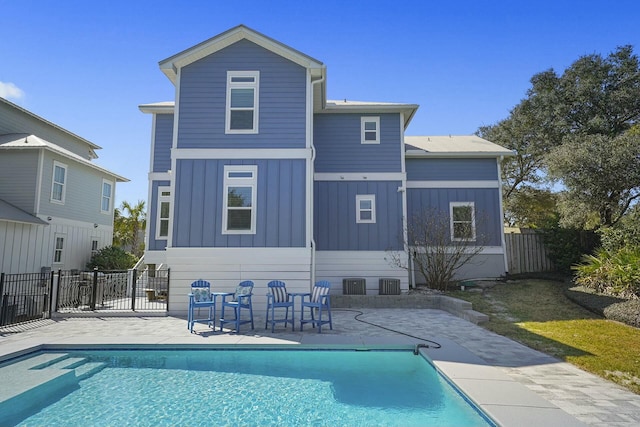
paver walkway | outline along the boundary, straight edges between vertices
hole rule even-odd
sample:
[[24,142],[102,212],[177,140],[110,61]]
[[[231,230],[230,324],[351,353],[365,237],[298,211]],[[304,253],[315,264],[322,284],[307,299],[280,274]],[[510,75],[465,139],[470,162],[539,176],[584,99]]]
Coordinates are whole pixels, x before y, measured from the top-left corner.
[[[187,331],[185,319],[170,317],[153,317],[71,318],[41,321],[36,323],[0,329],[0,356],[44,343],[70,344],[85,343],[157,344],[276,344],[280,343],[303,344],[395,344],[418,343],[422,339],[452,341],[465,348],[489,364],[498,368],[510,377],[585,424],[596,426],[640,426],[640,397],[614,384],[553,358],[442,311],[427,309],[362,309],[361,319],[409,335],[404,335],[355,320],[357,312],[334,309],[334,331],[324,330],[321,335],[306,327],[304,332],[283,331],[282,326],[273,333],[263,328],[265,318],[256,313],[256,328],[251,332],[245,324],[241,334],[213,332],[204,325],[196,325],[196,334],[191,334]],[[431,349],[432,355],[439,350]]]

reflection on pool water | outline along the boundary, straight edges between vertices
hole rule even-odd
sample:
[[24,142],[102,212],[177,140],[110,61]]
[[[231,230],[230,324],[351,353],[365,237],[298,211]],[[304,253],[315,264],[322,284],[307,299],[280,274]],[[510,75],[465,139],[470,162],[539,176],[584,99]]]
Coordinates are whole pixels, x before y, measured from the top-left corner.
[[[50,383],[45,407],[28,408],[34,396],[27,393],[11,401],[13,418],[0,420],[0,425],[13,424],[32,426],[178,426],[247,425],[325,426],[330,425],[353,426],[429,426],[485,426],[494,424],[443,378],[427,360],[408,351],[374,350],[365,351],[343,350],[258,350],[254,349],[154,350],[78,350],[34,355],[48,362],[35,364],[29,371],[58,369],[81,372],[84,379],[55,388]],[[16,364],[26,366],[29,362],[21,360]]]

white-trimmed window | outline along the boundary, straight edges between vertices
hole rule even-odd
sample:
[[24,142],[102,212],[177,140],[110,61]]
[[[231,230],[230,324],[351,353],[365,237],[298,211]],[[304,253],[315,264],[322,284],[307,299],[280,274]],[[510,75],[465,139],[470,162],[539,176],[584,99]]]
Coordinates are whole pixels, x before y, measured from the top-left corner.
[[380,144],[380,117],[376,117],[363,116],[361,119],[361,144]]
[[156,226],[156,239],[167,239],[169,233],[170,211],[170,202],[171,196],[170,187],[158,187],[157,217]]
[[227,78],[226,109],[226,116],[225,133],[258,133],[259,77],[259,71],[227,71]]
[[224,168],[224,189],[222,234],[255,234],[256,228],[256,211],[257,169],[257,165],[226,165]]
[[103,179],[102,184],[101,210],[101,212],[106,213],[110,213],[111,209],[111,204],[113,196],[113,182]]
[[56,264],[62,264],[64,259],[64,236],[62,235],[55,235],[55,241],[54,252],[53,263]]
[[376,210],[375,195],[356,195],[356,223],[376,223]]
[[67,169],[67,165],[56,161],[54,161],[53,164],[52,184],[51,197],[51,201],[57,203],[64,204],[65,200],[66,187]]
[[450,202],[450,221],[451,237],[452,241],[474,241],[476,238],[475,213],[475,207],[474,202]]
[[93,255],[97,253],[98,252],[98,248],[99,242],[97,239],[98,238],[92,238],[91,243],[91,254]]

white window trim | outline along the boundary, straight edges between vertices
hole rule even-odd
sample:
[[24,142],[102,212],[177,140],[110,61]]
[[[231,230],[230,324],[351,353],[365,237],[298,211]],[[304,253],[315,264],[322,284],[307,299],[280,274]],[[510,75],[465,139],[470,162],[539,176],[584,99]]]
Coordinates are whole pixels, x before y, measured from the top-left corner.
[[[111,213],[113,206],[114,192],[114,182],[104,179],[102,180],[101,191],[100,206],[101,212],[107,214]],[[108,197],[109,201],[109,205],[108,210],[104,210],[103,207],[103,202],[105,198],[104,191],[104,185],[109,183],[110,187],[110,193]]]
[[[223,193],[222,232],[223,235],[241,234],[256,234],[257,198],[257,165],[224,165],[224,180]],[[243,186],[252,188],[251,213],[251,228],[248,230],[227,230],[228,208],[228,186]],[[236,172],[252,172],[251,177],[230,177],[230,174]]]
[[[376,223],[376,199],[375,195],[369,194],[365,195],[356,195],[356,223]],[[361,209],[360,202],[366,200],[371,201],[371,219],[361,219],[361,212],[368,211],[365,209]]]
[[[156,215],[155,240],[167,240],[170,232],[171,220],[171,186],[157,186],[157,210]],[[162,218],[162,213],[161,207],[164,202],[169,203],[169,216],[166,218]],[[167,220],[167,235],[163,237],[160,233],[162,220]],[[162,195],[163,192],[168,192],[168,195]]]
[[[476,223],[475,202],[450,202],[450,231],[451,241],[476,241]],[[454,217],[453,212],[455,207],[471,207],[472,218],[471,219],[471,228],[472,236],[469,238],[456,238],[454,235]]]
[[[50,198],[50,202],[58,204],[63,204],[65,203],[67,183],[68,181],[68,167],[67,165],[54,160],[53,164],[52,179]],[[60,167],[60,168],[64,169],[64,182],[62,185],[61,200],[53,199],[54,192],[54,188],[56,183],[55,179],[55,175],[56,167]]]
[[[226,105],[225,111],[226,115],[225,122],[225,134],[258,134],[259,114],[259,89],[260,71],[227,71]],[[231,91],[234,87],[239,89],[246,88],[254,89],[253,124],[253,129],[231,129]],[[232,82],[232,77],[254,77],[254,83],[244,82],[238,83]]]
[[[380,117],[362,116],[361,119],[361,144],[380,144]],[[370,122],[375,122],[376,126],[376,136],[375,140],[365,140],[365,132],[372,132],[371,130],[365,131],[365,124]]]
[[[55,234],[54,236],[53,243],[54,243],[53,247],[53,251],[52,264],[55,265],[63,265],[65,260],[65,247],[66,235],[60,234]],[[62,239],[62,247],[63,248],[59,249],[60,253],[60,260],[56,262],[57,245],[58,239]]]

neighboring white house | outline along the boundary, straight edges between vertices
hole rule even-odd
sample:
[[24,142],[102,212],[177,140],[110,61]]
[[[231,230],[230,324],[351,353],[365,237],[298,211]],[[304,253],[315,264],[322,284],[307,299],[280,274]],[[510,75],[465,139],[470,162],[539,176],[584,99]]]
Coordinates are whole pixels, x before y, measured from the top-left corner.
[[94,251],[113,243],[113,214],[116,183],[129,180],[96,165],[91,161],[98,157],[95,152],[100,147],[0,97],[0,273],[27,273],[40,272],[43,267],[54,269],[83,269]]

